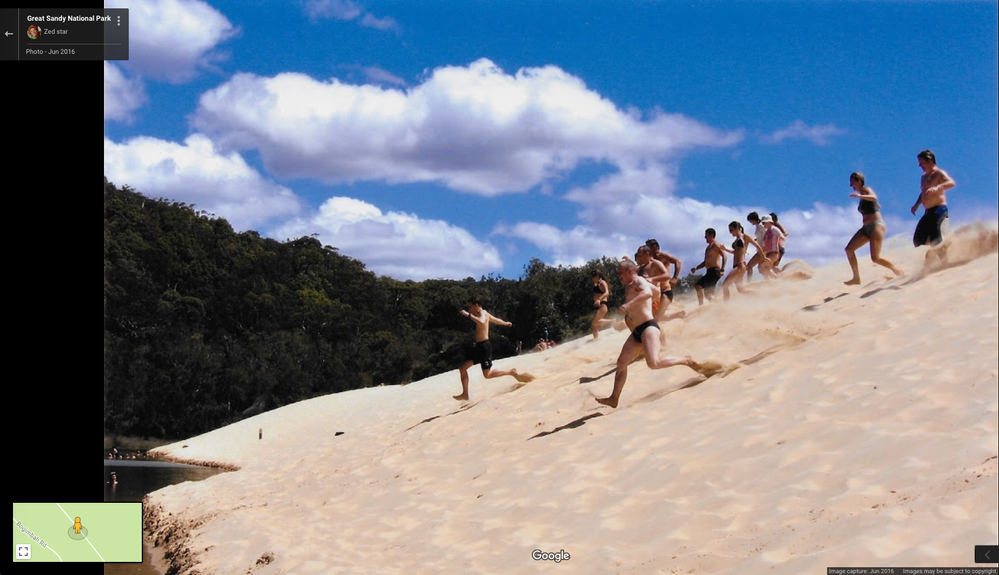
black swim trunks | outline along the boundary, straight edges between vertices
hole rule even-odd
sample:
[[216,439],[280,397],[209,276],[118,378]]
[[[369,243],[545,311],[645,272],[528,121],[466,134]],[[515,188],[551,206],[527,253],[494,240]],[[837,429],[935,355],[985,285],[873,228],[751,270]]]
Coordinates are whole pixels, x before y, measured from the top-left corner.
[[673,289],[669,289],[671,290],[664,291],[663,290],[662,295],[668,297],[671,302],[673,301],[674,297],[674,293]]
[[702,289],[713,289],[721,277],[721,269],[717,267],[706,268],[706,273],[697,281],[696,285],[702,287]]
[[646,329],[650,327],[655,327],[658,331],[659,327],[655,320],[649,320],[638,326],[633,330],[632,335],[636,342],[641,343],[642,339],[642,334]]
[[488,340],[480,342],[476,342],[472,345],[467,354],[467,359],[471,360],[475,364],[481,364],[483,371],[491,369],[493,363],[491,342]]
[[915,247],[919,247],[928,243],[934,246],[943,241],[943,233],[942,229],[944,221],[949,217],[946,204],[929,209],[926,209],[924,214],[917,224],[913,238],[913,243]]

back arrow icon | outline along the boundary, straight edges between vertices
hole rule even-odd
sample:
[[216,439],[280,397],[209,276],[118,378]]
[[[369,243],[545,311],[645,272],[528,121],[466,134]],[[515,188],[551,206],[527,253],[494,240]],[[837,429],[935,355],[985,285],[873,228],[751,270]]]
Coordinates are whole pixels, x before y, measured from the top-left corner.
[[8,31],[6,31],[5,34],[5,36],[9,36],[13,34]]

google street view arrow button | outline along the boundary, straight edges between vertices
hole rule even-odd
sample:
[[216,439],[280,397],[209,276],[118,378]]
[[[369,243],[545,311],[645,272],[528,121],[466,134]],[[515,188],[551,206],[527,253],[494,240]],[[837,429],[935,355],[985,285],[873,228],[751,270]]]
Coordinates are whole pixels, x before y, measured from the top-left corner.
[[975,545],[975,563],[999,563],[999,545]]

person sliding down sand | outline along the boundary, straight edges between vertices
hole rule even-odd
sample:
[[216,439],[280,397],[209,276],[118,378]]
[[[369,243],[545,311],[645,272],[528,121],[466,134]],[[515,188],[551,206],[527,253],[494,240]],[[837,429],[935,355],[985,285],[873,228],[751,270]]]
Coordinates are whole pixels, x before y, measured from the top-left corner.
[[508,375],[515,377],[519,382],[525,383],[535,379],[530,374],[519,374],[516,369],[506,370],[492,370],[492,349],[489,340],[489,324],[493,323],[507,327],[512,327],[512,323],[493,316],[483,309],[479,301],[473,297],[468,303],[469,310],[461,310],[461,314],[475,322],[474,344],[467,354],[468,358],[459,368],[462,387],[462,393],[452,397],[457,400],[469,400],[468,385],[469,381],[468,370],[471,366],[477,363],[481,364],[483,376],[487,379],[491,379]]
[[616,408],[626,380],[629,364],[643,351],[649,369],[661,369],[681,365],[686,366],[705,375],[711,375],[720,371],[720,366],[697,363],[688,356],[681,358],[660,356],[660,328],[653,318],[652,307],[653,288],[650,283],[638,275],[638,266],[633,262],[626,260],[620,263],[618,271],[622,284],[625,288],[625,303],[618,309],[624,314],[627,327],[632,331],[631,336],[626,339],[621,352],[617,360],[613,392],[608,398],[595,398],[598,403]]

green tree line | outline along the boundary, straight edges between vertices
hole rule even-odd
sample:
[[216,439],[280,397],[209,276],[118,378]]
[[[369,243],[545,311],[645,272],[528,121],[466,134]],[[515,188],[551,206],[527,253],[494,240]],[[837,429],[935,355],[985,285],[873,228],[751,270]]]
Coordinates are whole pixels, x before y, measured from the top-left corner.
[[518,340],[527,352],[545,332],[558,341],[587,333],[593,311],[590,269],[601,268],[612,289],[611,305],[623,303],[613,258],[600,258],[579,267],[550,266],[533,259],[517,281],[492,276],[459,280],[400,281],[366,271],[364,264],[309,236],[280,243],[251,231],[236,233],[227,221],[180,202],[148,198],[126,186],[119,188],[104,179],[104,434],[177,438],[198,434],[266,410],[316,396],[382,384],[403,384],[457,368],[471,339],[473,324],[458,314],[474,293],[489,311],[514,323],[512,328],[491,330],[496,358],[515,355]]

